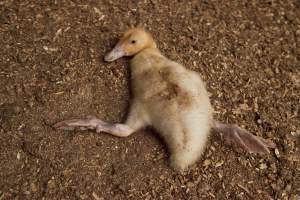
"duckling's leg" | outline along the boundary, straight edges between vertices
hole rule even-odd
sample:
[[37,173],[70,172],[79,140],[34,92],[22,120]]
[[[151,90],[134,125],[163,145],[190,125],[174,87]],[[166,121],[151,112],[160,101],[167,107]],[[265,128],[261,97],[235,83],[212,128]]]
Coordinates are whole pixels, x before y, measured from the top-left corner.
[[126,137],[130,135],[146,125],[146,123],[140,109],[138,105],[134,104],[133,104],[131,108],[127,119],[125,124],[118,124],[120,123],[114,124],[108,123],[94,117],[89,117],[85,119],[75,119],[67,120],[60,122],[56,123],[53,127],[57,129],[64,130],[73,130],[77,129],[82,130],[95,129],[97,133],[101,132],[105,132],[115,136],[122,137]]
[[226,142],[229,143],[234,143],[239,146],[243,148],[245,150],[250,153],[259,153],[261,154],[270,153],[269,149],[267,148],[275,148],[276,146],[272,141],[256,136],[245,130],[237,126],[238,125],[225,124],[215,121],[214,120],[213,127],[213,128],[219,132],[220,132],[224,133],[224,137]]

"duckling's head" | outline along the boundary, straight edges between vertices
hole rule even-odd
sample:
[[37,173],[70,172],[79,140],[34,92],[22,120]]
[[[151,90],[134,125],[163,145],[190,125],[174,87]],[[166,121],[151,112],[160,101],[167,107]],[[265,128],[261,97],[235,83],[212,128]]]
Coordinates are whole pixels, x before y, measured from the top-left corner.
[[127,31],[126,31],[122,38],[120,40],[117,44],[104,58],[105,61],[110,62],[115,60],[124,56],[133,56],[145,49],[148,48],[156,48],[156,45],[152,37],[148,32],[141,28],[134,28]]

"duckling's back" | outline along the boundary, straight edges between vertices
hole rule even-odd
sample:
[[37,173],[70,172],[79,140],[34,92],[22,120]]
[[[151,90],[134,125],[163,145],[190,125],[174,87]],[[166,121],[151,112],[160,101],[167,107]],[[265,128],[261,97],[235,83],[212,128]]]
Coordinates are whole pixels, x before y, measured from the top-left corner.
[[160,54],[159,50],[148,50],[137,55],[132,59],[131,64],[132,90],[135,101],[140,102],[143,106],[144,112],[148,115],[149,123],[159,132],[166,142],[169,148],[171,155],[171,163],[175,169],[183,169],[192,164],[199,158],[204,148],[208,137],[212,119],[212,109],[205,86],[198,74],[185,68],[181,65],[175,62],[169,60]]

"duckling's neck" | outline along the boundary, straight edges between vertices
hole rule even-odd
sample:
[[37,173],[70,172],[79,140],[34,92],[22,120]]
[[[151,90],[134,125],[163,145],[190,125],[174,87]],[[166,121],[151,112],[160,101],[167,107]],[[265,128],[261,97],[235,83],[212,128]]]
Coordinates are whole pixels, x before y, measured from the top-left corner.
[[149,47],[147,48],[146,48],[139,52],[136,56],[139,54],[146,54],[153,55],[162,56],[162,55],[159,49],[155,47]]
[[132,58],[130,62],[131,67],[131,71],[133,74],[137,74],[155,67],[160,66],[159,63],[166,59],[161,53],[159,49],[155,47],[156,48],[146,48],[141,51]]

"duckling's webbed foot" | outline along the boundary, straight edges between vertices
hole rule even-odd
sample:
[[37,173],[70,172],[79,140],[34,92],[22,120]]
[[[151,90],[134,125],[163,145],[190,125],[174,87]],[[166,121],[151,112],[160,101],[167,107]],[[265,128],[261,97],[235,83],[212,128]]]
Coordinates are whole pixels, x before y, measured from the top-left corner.
[[95,129],[97,133],[104,132],[120,137],[126,137],[130,135],[130,134],[134,132],[134,130],[127,125],[125,124],[111,124],[103,121],[94,117],[89,117],[85,119],[75,119],[67,120],[56,123],[56,124],[52,126],[57,129],[64,130],[72,131],[73,130],[91,130]]
[[225,124],[217,122],[215,122],[214,127],[217,131],[224,133],[225,142],[228,143],[232,144],[232,143],[237,145],[244,149],[245,150],[250,153],[259,153],[261,154],[270,153],[269,148],[275,148],[276,146],[272,141],[256,136],[245,130],[235,125]]

